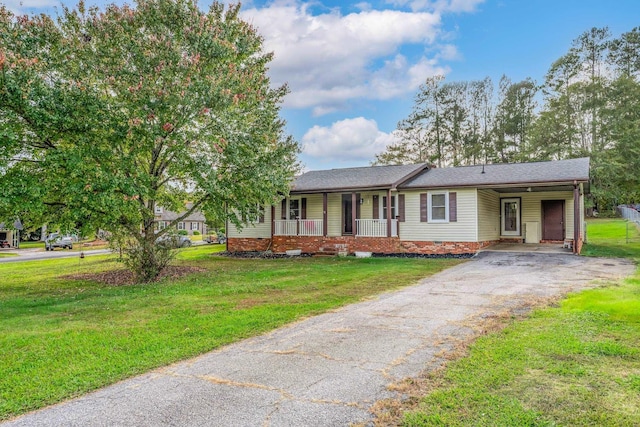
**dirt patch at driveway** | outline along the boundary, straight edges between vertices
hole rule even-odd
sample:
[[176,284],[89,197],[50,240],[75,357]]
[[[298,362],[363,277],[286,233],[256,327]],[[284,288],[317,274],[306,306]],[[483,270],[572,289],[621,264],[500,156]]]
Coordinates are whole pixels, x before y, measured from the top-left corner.
[[404,378],[415,378],[425,371],[438,368],[460,342],[478,333],[477,329],[509,313],[526,310],[531,301],[543,300],[631,274],[636,266],[626,261],[552,254],[485,253],[474,259],[427,278],[418,284],[296,323],[264,335],[237,343],[184,362],[178,363],[114,385],[77,399],[12,420],[7,425],[24,426],[87,425],[188,426],[226,425],[243,426],[341,426],[372,421],[371,407],[378,401],[397,398],[403,391],[398,386]]

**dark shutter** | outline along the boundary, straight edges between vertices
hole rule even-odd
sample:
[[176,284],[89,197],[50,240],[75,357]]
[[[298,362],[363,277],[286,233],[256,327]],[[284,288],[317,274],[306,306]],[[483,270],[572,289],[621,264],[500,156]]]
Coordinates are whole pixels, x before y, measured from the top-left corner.
[[449,192],[449,221],[452,222],[457,222],[457,193],[455,192]]
[[403,194],[398,194],[398,218],[399,222],[404,222],[405,220],[405,195]]
[[301,218],[299,219],[306,219],[307,217],[307,199],[305,198],[301,198],[301,207],[300,214]]
[[282,220],[286,220],[287,218],[287,200],[286,198],[282,200],[281,205],[281,218]]
[[373,214],[372,218],[375,219],[379,219],[379,196],[377,195],[373,195],[372,201],[373,209]]
[[265,221],[265,209],[263,206],[259,206],[259,215],[258,222],[260,223],[264,223]]
[[421,193],[420,196],[420,221],[422,222],[426,222],[428,221],[427,208],[427,194],[425,193]]
[[356,193],[356,219],[360,219],[361,217],[361,195],[360,193]]

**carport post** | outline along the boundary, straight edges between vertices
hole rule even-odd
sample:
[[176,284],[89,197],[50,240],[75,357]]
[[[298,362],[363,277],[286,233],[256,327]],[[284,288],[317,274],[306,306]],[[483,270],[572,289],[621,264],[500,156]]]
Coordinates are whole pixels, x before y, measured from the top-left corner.
[[578,181],[574,181],[574,228],[573,249],[573,253],[576,254],[578,253],[578,249],[580,232],[580,195],[579,186],[577,182]]

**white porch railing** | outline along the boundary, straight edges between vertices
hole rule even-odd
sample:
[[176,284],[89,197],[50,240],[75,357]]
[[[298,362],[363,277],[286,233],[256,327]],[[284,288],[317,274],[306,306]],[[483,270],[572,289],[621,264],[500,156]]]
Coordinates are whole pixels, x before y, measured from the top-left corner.
[[[387,219],[356,219],[356,235],[363,237],[387,237]],[[391,223],[391,237],[398,237],[398,221],[392,218]]]
[[323,232],[323,220],[305,219],[299,219],[297,220],[275,220],[274,223],[275,227],[274,232],[275,235],[295,236],[322,236]]

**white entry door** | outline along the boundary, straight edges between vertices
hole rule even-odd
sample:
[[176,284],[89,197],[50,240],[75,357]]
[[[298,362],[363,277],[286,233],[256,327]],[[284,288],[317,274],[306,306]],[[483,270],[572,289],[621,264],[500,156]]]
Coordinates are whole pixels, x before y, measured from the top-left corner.
[[521,236],[520,212],[521,198],[506,198],[501,200],[501,235],[506,236]]

